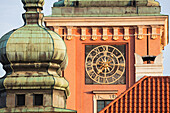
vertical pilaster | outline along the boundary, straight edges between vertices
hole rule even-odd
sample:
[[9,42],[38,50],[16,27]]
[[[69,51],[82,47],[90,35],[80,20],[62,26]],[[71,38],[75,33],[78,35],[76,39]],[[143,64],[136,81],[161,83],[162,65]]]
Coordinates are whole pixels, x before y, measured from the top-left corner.
[[157,38],[157,26],[151,26],[152,28],[152,37],[150,38],[155,39]]
[[113,40],[118,40],[119,38],[118,33],[119,27],[113,27],[113,31],[114,35],[113,36]]
[[160,54],[162,50],[163,49],[160,50],[161,45],[160,40],[161,42],[161,36],[160,38],[161,32],[160,26],[158,26],[154,25],[153,27],[152,25],[150,29],[149,27],[149,34],[148,32],[149,36],[148,39],[149,37],[148,42],[148,51],[149,51],[148,55],[156,56]]
[[86,40],[86,30],[87,28],[85,27],[81,27],[81,40],[84,40],[82,41]]
[[97,27],[92,27],[92,40],[97,40]]
[[143,36],[144,31],[143,27],[145,26],[138,26],[138,39],[143,39]]
[[70,26],[68,27],[67,28],[67,40],[72,40],[72,28],[74,27]]
[[103,35],[102,39],[105,40],[109,39],[108,38],[108,28],[107,27],[103,27]]
[[141,56],[146,56],[147,54],[147,28],[143,28],[146,26],[137,26],[137,28],[135,28],[135,53],[139,54]]
[[124,27],[124,40],[128,40],[130,37],[130,27]]

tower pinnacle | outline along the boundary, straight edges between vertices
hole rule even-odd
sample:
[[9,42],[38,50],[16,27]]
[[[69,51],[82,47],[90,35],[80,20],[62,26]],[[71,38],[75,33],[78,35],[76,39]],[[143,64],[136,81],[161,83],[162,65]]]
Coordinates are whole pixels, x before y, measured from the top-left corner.
[[24,3],[24,8],[26,11],[27,12],[23,14],[23,18],[25,22],[25,24],[37,24],[41,26],[42,26],[43,13],[40,12],[43,10],[44,0],[22,0],[23,5]]

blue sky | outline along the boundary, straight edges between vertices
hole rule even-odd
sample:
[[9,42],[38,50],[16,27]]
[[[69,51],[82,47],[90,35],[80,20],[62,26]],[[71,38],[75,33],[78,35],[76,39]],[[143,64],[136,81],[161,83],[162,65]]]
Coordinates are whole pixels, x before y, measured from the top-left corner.
[[[23,3],[22,5],[21,0],[1,0],[0,3],[0,37],[1,37],[6,33],[13,29],[15,29],[21,27],[24,23],[22,19],[22,13],[24,13],[25,12],[23,8]],[[170,75],[170,45],[168,44],[163,51],[164,57],[164,75]],[[162,9],[161,14],[170,15],[170,0],[156,0],[160,2]],[[50,15],[51,13],[51,8],[54,2],[58,0],[45,0],[44,10],[43,11],[44,15]],[[2,69],[2,65],[0,65],[0,76],[5,74],[5,73]]]

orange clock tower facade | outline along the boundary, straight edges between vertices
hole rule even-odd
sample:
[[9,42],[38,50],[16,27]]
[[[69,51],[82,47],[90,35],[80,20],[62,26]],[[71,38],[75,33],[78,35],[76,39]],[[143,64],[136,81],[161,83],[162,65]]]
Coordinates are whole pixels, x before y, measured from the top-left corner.
[[68,0],[62,1],[62,0],[55,3],[52,9],[52,15],[45,17],[46,26],[60,35],[66,43],[68,56],[68,66],[62,75],[69,81],[70,90],[71,94],[67,101],[67,108],[77,110],[78,113],[96,113],[103,109],[108,104],[112,101],[119,95],[126,90],[142,77],[145,75],[155,76],[159,76],[163,74],[163,70],[162,49],[168,44],[168,16],[160,14],[160,8],[159,3],[151,0],[144,1],[136,0],[125,0],[121,1],[115,0],[110,1],[108,0],[103,1],[99,0],[91,0],[87,1],[83,0]]

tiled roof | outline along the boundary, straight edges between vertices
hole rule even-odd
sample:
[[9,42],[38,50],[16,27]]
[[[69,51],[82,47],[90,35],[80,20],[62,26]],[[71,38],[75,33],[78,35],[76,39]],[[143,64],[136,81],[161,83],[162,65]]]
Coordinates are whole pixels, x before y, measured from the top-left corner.
[[131,87],[124,92],[108,105],[102,110],[98,113],[170,113],[170,76],[161,76],[157,77],[145,76],[137,82]]

